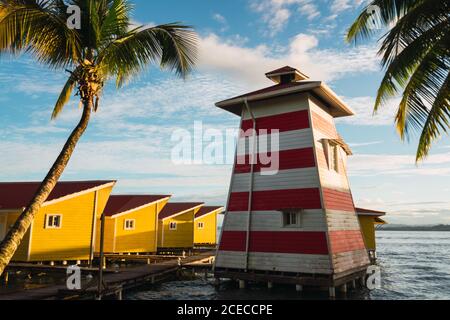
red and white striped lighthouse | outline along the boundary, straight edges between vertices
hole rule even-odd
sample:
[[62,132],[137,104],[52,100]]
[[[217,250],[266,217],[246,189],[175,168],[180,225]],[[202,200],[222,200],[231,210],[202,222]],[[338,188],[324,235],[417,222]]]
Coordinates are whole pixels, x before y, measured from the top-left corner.
[[[228,202],[215,264],[215,277],[262,281],[291,283],[299,285],[323,285],[334,289],[364,275],[369,264],[369,260],[358,221],[346,172],[346,160],[352,151],[338,134],[334,122],[334,118],[350,116],[354,113],[336,94],[321,81],[312,81],[305,75],[292,67],[284,67],[266,74],[276,85],[217,103],[216,106],[241,117],[241,129],[247,132],[240,134],[238,152],[233,170]],[[276,155],[278,159],[276,171],[272,174],[263,170],[271,165],[259,160],[264,158],[261,149],[249,147],[260,143],[250,144],[251,139],[269,141],[277,131],[278,150],[271,150],[270,157]]]

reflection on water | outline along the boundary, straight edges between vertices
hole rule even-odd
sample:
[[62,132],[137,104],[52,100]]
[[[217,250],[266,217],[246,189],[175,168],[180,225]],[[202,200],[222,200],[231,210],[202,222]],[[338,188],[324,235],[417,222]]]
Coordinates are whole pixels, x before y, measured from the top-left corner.
[[[338,299],[450,299],[450,232],[414,232],[392,231],[379,231],[377,236],[379,264],[382,271],[382,288],[371,292],[367,290],[361,290],[357,292],[351,292],[346,296],[338,295]],[[259,300],[300,299],[328,299],[328,292],[312,292],[296,293],[294,286],[275,286],[272,290],[268,290],[265,285],[253,285],[245,290],[239,290],[233,282],[228,281],[223,283],[220,289],[216,290],[212,279],[205,280],[199,275],[196,279],[192,280],[170,282],[128,293],[124,298],[139,300],[155,299],[170,300],[184,299],[197,300],[211,300],[215,299],[234,300],[254,299]]]

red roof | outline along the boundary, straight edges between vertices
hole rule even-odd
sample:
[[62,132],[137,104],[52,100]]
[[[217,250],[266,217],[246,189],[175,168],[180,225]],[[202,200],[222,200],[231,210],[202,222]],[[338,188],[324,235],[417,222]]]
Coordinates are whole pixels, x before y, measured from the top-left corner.
[[111,195],[104,210],[104,214],[109,217],[118,214],[141,207],[164,199],[170,197],[169,195]]
[[202,206],[199,211],[196,213],[195,218],[199,218],[212,212],[220,209],[224,207],[220,206]]
[[357,213],[372,215],[380,216],[384,216],[386,213],[387,212],[378,211],[369,209],[359,208],[355,208]]
[[270,76],[270,75],[283,73],[294,72],[298,71],[298,70],[289,66],[285,66],[285,67],[280,68],[267,73],[266,72],[266,76]]
[[[31,201],[41,183],[42,182],[0,182],[0,209],[20,209],[26,207]],[[98,187],[107,184],[116,182],[112,180],[107,181],[88,181],[58,182],[46,201],[50,201],[70,195]]]
[[180,213],[194,208],[204,204],[205,203],[168,203],[159,214],[159,219],[163,219],[176,215]]

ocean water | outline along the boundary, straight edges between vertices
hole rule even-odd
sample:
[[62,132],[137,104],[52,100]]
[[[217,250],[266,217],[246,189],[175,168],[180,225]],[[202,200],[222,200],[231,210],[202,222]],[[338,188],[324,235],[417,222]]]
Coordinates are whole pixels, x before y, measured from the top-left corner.
[[[378,231],[377,235],[378,255],[378,264],[381,270],[381,288],[370,291],[366,289],[348,292],[346,295],[338,294],[337,299],[372,299],[376,300],[393,299],[450,299],[450,232],[414,232],[392,231]],[[177,300],[181,299],[196,300],[245,300],[316,299],[328,299],[328,292],[310,292],[296,293],[294,287],[277,285],[270,290],[263,285],[252,285],[244,290],[239,290],[235,282],[227,281],[223,282],[220,288],[216,289],[212,278],[206,279],[200,274],[192,279],[187,279],[168,282],[154,286],[145,287],[125,295],[125,299],[140,300],[156,299],[163,300]]]

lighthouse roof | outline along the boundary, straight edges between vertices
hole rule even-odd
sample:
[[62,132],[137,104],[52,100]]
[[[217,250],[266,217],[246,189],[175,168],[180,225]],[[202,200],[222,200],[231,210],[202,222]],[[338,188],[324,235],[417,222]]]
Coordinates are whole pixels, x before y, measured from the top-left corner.
[[261,101],[281,96],[293,95],[307,92],[330,108],[331,114],[335,117],[342,117],[354,115],[353,110],[340,99],[337,94],[321,81],[315,81],[309,80],[307,76],[303,74],[294,68],[288,66],[272,71],[265,75],[277,84],[251,92],[235,97],[216,103],[216,106],[223,109],[240,116],[246,100],[249,102]]

